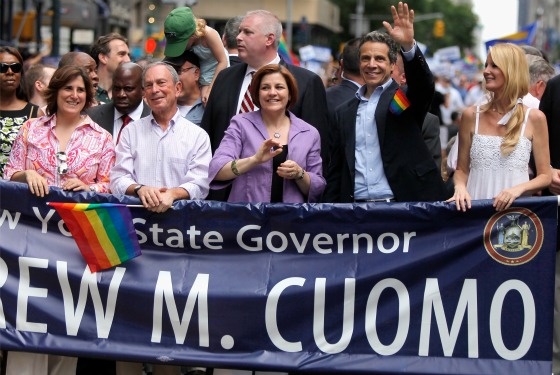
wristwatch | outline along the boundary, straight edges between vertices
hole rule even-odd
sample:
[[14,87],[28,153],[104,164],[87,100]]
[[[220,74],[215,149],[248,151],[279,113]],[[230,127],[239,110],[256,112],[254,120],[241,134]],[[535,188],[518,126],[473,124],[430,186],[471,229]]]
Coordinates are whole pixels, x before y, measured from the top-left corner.
[[137,197],[138,195],[138,191],[145,185],[139,184],[138,185],[134,187],[134,193]]
[[96,186],[94,185],[90,185],[89,188],[91,191],[97,193],[98,191]]

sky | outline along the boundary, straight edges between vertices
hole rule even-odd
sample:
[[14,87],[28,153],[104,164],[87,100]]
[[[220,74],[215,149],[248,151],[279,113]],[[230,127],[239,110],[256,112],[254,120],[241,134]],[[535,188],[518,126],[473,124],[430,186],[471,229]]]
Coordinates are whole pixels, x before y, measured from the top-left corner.
[[481,28],[481,43],[478,50],[480,58],[484,61],[486,57],[486,51],[484,46],[484,42],[493,39],[511,34],[517,32],[518,6],[518,1],[514,0],[472,0],[473,4],[473,12],[478,15]]

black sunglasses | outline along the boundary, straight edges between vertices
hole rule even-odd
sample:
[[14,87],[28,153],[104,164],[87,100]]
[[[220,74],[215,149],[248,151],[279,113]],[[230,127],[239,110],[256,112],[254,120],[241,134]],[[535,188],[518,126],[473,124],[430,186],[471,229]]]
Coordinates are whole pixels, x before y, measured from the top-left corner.
[[10,68],[13,73],[20,73],[22,70],[22,64],[20,63],[9,63],[11,64],[5,63],[0,63],[0,73],[7,73]]

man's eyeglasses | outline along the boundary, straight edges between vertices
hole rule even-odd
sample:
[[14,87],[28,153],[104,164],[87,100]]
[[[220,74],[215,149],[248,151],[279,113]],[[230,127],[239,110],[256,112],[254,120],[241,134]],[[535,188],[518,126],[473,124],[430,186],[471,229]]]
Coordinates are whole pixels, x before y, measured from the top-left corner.
[[67,156],[65,152],[58,152],[57,151],[56,156],[58,162],[57,171],[58,174],[66,174],[68,171]]
[[19,73],[21,72],[23,67],[21,63],[9,63],[11,64],[5,63],[0,63],[0,73],[7,73],[10,68],[13,73]]
[[193,66],[192,67],[184,68],[177,69],[177,73],[180,74],[181,74],[188,71],[192,69],[194,69],[197,67]]

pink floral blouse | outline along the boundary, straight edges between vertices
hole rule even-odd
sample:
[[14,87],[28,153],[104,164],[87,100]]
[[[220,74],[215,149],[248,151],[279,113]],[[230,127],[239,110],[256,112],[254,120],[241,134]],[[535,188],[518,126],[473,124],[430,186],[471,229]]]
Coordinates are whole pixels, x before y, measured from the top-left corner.
[[28,120],[21,128],[13,144],[9,159],[4,172],[4,179],[10,179],[15,172],[32,169],[36,171],[47,180],[48,185],[60,187],[67,179],[77,178],[89,186],[95,186],[97,192],[109,193],[109,173],[115,161],[115,153],[111,134],[96,124],[88,115],[84,116],[82,122],[74,131],[66,147],[66,158],[64,162],[56,155],[59,151],[59,142],[56,136],[56,114],[51,116],[45,116]]

